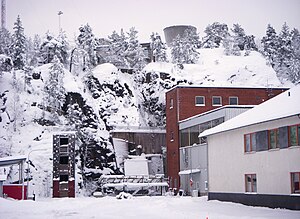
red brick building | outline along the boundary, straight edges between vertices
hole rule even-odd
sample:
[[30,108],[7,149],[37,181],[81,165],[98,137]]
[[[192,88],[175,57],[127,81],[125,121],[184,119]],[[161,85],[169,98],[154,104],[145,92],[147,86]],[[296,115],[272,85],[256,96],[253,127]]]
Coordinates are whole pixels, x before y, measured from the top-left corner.
[[279,94],[288,89],[284,88],[273,88],[259,87],[255,88],[245,87],[211,87],[189,86],[177,86],[166,93],[166,134],[167,156],[167,172],[170,182],[170,187],[176,188],[180,188],[179,177],[178,173],[180,169],[179,164],[179,155],[180,139],[178,122],[188,118],[217,108],[226,105],[257,105]]

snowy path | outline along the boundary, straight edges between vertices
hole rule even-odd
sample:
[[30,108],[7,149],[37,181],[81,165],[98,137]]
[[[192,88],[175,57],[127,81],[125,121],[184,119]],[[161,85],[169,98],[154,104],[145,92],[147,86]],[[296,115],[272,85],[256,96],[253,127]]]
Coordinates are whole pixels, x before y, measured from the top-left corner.
[[251,207],[238,204],[215,201],[206,201],[206,197],[195,198],[189,197],[135,197],[132,199],[122,200],[118,200],[114,197],[106,197],[102,198],[79,198],[71,199],[67,198],[59,199],[40,199],[36,201],[16,201],[0,199],[0,219],[17,218],[27,219],[54,218],[58,219],[65,218],[102,218],[106,219],[129,218],[138,218],[149,219],[158,218],[187,219],[204,219],[208,216],[209,219],[246,219],[250,218],[263,219],[271,218],[276,219],[300,218],[300,211],[294,211],[282,209],[274,209],[258,207]]

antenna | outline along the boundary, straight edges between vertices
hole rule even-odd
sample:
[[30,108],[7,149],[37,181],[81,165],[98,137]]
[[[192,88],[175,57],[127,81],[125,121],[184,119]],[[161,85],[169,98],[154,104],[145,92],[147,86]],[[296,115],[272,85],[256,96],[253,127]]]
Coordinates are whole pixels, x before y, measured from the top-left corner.
[[6,26],[6,2],[5,0],[1,0],[1,29],[4,29]]

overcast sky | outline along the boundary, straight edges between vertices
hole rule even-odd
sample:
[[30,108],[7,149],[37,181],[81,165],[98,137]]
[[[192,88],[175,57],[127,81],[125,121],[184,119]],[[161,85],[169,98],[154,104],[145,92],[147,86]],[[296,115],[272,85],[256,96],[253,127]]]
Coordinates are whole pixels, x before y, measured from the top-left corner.
[[98,37],[106,37],[116,30],[119,32],[122,27],[127,32],[131,27],[135,27],[139,34],[140,41],[144,42],[149,40],[149,37],[152,32],[157,32],[162,35],[165,27],[178,24],[186,24],[195,26],[200,34],[201,39],[204,35],[203,32],[206,26],[216,21],[227,24],[231,28],[233,23],[239,23],[245,30],[247,34],[252,34],[259,38],[264,35],[268,22],[279,32],[283,23],[286,22],[292,28],[296,28],[300,30],[300,0],[6,0],[6,26],[11,32],[14,23],[18,15],[20,15],[26,35],[31,36],[35,34],[44,35],[48,30],[54,34],[58,34],[59,24],[58,10],[64,12],[60,16],[62,29],[66,31],[67,35],[72,38],[78,34],[78,28],[82,25],[87,23],[92,27],[94,34]]

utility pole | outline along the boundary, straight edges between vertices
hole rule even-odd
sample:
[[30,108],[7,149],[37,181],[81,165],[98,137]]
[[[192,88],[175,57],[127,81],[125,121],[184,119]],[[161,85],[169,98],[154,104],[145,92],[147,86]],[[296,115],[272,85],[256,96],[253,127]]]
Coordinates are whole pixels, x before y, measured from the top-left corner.
[[61,31],[61,15],[64,13],[61,11],[58,12],[59,20],[59,34]]

